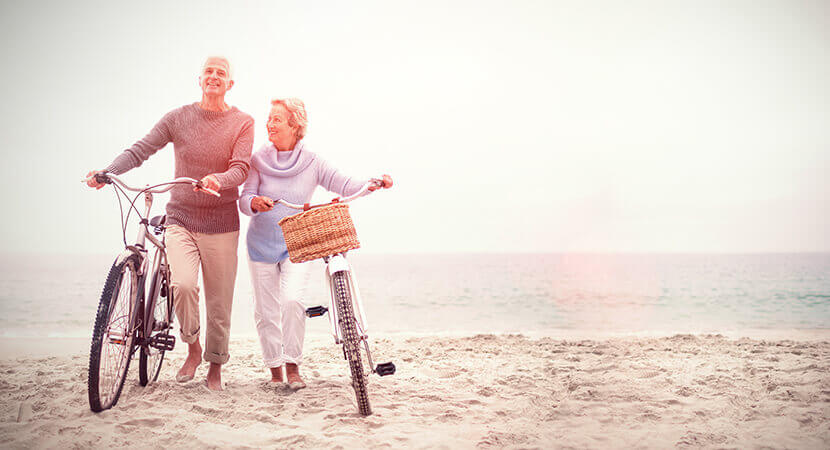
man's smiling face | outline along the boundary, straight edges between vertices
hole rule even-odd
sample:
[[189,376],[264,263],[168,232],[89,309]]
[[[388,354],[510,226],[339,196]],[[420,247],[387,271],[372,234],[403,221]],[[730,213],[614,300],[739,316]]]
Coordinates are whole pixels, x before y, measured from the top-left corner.
[[229,62],[225,58],[211,57],[205,61],[199,78],[199,82],[203,93],[209,96],[223,96],[233,85],[233,81],[231,78]]

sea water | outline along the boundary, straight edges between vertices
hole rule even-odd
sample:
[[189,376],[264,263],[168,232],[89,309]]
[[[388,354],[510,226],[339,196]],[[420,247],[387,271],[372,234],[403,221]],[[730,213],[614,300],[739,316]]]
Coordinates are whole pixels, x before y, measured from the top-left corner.
[[[348,256],[357,278],[371,332],[430,334],[511,333],[544,333],[555,330],[649,333],[740,331],[744,329],[807,330],[830,328],[830,254],[767,254],[745,255],[698,254],[499,254],[393,255],[361,254],[359,250]],[[0,257],[0,337],[89,337],[104,280],[113,260],[113,255],[4,255]],[[232,318],[231,336],[255,336],[252,291],[246,260],[240,258]],[[322,262],[308,263],[312,272],[305,301],[307,306],[330,305]],[[327,316],[308,320],[307,332],[313,334],[329,333]]]

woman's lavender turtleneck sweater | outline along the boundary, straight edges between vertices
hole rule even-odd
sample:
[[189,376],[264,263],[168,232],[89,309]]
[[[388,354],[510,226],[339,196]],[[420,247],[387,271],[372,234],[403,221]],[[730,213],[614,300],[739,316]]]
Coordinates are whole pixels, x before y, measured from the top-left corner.
[[283,199],[290,203],[301,204],[309,202],[315,189],[318,185],[329,191],[345,196],[354,194],[365,184],[366,180],[357,180],[342,174],[318,156],[305,148],[304,141],[299,140],[292,151],[277,151],[273,144],[269,143],[253,154],[251,161],[251,168],[239,199],[239,208],[242,213],[252,216],[247,234],[247,244],[249,259],[258,262],[277,263],[289,258],[282,232],[278,224],[280,219],[299,212],[277,203],[272,210],[265,212],[252,211],[251,202],[255,196],[266,196],[274,200]]

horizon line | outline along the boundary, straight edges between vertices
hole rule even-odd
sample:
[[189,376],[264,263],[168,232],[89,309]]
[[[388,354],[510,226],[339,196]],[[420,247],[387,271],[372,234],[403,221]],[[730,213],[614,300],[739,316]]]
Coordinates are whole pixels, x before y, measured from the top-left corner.
[[[409,252],[397,251],[389,252],[367,251],[353,251],[349,254],[359,254],[375,256],[384,255],[394,256],[399,255],[524,255],[725,255],[809,255],[815,255],[830,254],[830,250],[820,250],[770,251],[761,250],[755,251],[653,251],[591,251],[585,250],[563,251],[559,250],[543,251],[413,251]],[[78,252],[56,251],[51,252],[39,250],[35,251],[0,251],[0,256],[110,256],[117,255],[122,249],[111,253],[99,252]]]

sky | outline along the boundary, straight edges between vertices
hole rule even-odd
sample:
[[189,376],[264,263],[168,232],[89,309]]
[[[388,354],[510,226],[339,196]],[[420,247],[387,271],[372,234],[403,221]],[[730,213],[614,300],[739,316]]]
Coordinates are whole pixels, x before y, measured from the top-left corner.
[[[353,203],[352,212],[365,253],[666,252],[830,252],[830,3],[823,1],[570,1],[267,2],[161,1],[34,1],[0,5],[2,164],[0,178],[5,193],[0,253],[115,253],[121,244],[118,208],[113,192],[88,190],[79,182],[89,170],[105,167],[120,152],[145,135],[168,110],[200,100],[197,76],[205,56],[224,53],[234,65],[236,83],[226,100],[256,119],[256,149],[266,143],[265,123],[271,97],[300,97],[308,107],[308,147],[344,172],[360,178],[390,173],[396,186]],[[173,177],[172,144],[125,176],[133,184],[156,183]],[[318,191],[316,201],[333,197]]]

